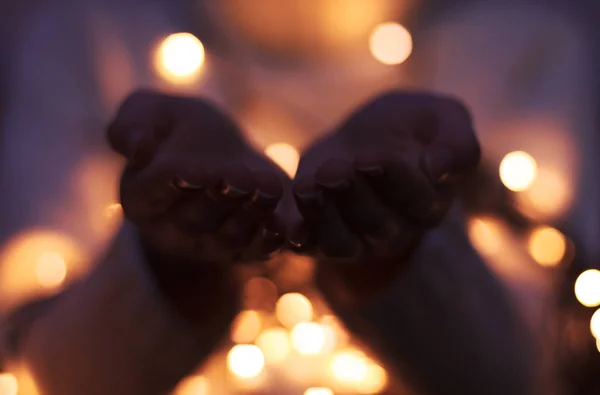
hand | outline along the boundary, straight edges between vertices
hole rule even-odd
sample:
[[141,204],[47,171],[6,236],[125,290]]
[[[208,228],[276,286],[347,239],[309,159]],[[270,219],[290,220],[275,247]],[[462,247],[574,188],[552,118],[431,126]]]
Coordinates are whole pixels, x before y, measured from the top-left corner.
[[[282,245],[282,237],[274,212],[282,195],[282,173],[269,161],[253,152],[244,142],[237,128],[229,118],[205,101],[167,96],[147,91],[140,91],[130,96],[122,105],[108,131],[109,143],[128,160],[121,182],[121,199],[125,216],[137,229],[147,253],[151,268],[163,289],[186,313],[195,314],[198,307],[198,293],[220,292],[225,294],[235,292],[223,284],[230,282],[230,269],[233,264],[265,260]],[[208,303],[204,300],[203,308],[219,308],[219,303]],[[219,295],[214,293],[206,296],[215,299]]]
[[[475,167],[479,161],[480,151],[472,126],[468,111],[458,102],[448,98],[418,93],[389,93],[378,98],[357,111],[330,137],[312,147],[301,160],[293,192],[304,221],[292,238],[292,245],[296,248],[316,255],[327,264],[320,265],[321,272],[333,271],[331,275],[343,275],[347,284],[355,282],[365,289],[376,289],[411,251],[424,231],[440,222],[451,206],[454,183],[459,176]],[[361,262],[369,262],[369,271],[362,266]]]

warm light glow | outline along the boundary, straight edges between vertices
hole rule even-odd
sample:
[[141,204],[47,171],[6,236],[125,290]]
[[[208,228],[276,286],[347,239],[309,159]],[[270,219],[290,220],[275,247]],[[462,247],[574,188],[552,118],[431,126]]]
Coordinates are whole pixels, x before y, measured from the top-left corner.
[[562,260],[566,251],[566,240],[563,234],[554,228],[548,227],[539,227],[532,232],[529,238],[529,252],[533,259],[535,259],[541,266],[554,266]]
[[321,318],[320,322],[322,326],[325,333],[325,344],[324,351],[330,351],[334,350],[337,346],[341,346],[346,345],[349,339],[349,336],[346,330],[341,323],[338,318],[332,315],[326,315]]
[[560,171],[546,166],[541,166],[538,170],[533,184],[525,191],[516,195],[516,203],[519,210],[528,217],[538,222],[544,222],[561,217],[571,206],[573,201],[574,187],[570,184],[574,181],[566,175],[564,170]]
[[600,338],[598,338],[596,342],[596,344],[598,352],[600,352]]
[[265,150],[265,155],[278,165],[289,177],[293,178],[295,175],[297,170],[300,157],[299,153],[296,148],[286,143],[276,143],[268,146]]
[[593,269],[586,271],[579,275],[579,276],[575,283],[575,294],[579,302],[586,307],[595,307],[600,305],[600,271]]
[[468,235],[475,249],[481,254],[485,256],[492,256],[499,252],[501,246],[500,239],[500,230],[496,220],[489,218],[471,218],[468,223]]
[[273,328],[266,330],[260,334],[256,341],[256,345],[262,350],[266,362],[270,364],[276,364],[284,361],[290,353],[290,342],[288,332],[282,328]]
[[499,172],[502,183],[509,189],[513,191],[526,191],[533,183],[537,174],[537,164],[534,158],[526,152],[520,151],[508,153],[501,162]]
[[205,60],[205,52],[203,44],[193,35],[188,33],[179,33],[170,35],[160,45],[157,52],[157,68],[160,75],[167,80],[171,82],[186,82],[198,75]]
[[316,355],[323,351],[326,344],[326,335],[322,326],[317,323],[307,322],[303,322],[296,325],[291,332],[291,341],[293,346],[300,354],[307,355]]
[[368,372],[368,361],[366,357],[362,352],[355,350],[347,350],[337,354],[333,359],[330,366],[332,372],[335,378],[341,382],[360,383],[366,379]]
[[373,56],[382,63],[389,65],[394,65],[402,63],[410,56],[413,48],[412,38],[410,32],[400,24],[392,22],[379,24],[374,30],[370,38],[370,49]]
[[47,288],[57,288],[64,282],[67,273],[67,269],[65,261],[62,255],[57,252],[44,252],[38,257],[36,265],[36,273],[39,284]]
[[202,376],[191,376],[186,378],[180,382],[175,390],[173,395],[208,395],[209,392],[207,379]]
[[104,214],[106,218],[113,218],[117,216],[122,214],[122,208],[121,204],[117,203],[115,203],[110,205],[105,209]]
[[593,315],[591,319],[590,324],[591,331],[594,337],[598,339],[600,338],[600,310],[597,310]]
[[361,394],[377,394],[381,392],[386,388],[388,381],[387,373],[382,367],[376,364],[370,364],[367,369],[366,377],[357,386],[357,391]]
[[16,378],[12,374],[6,373],[2,373],[4,374],[0,374],[0,395],[17,395],[18,391],[18,383]]
[[235,345],[229,352],[227,358],[227,364],[230,371],[237,376],[243,378],[253,378],[258,376],[263,370],[265,361],[262,352],[259,347],[252,345]]
[[323,387],[312,387],[314,388],[310,388],[305,391],[304,395],[334,395],[334,393],[331,389]]
[[285,327],[290,328],[299,323],[309,321],[313,318],[313,310],[311,302],[304,295],[297,293],[289,293],[282,296],[276,303],[276,314],[277,318]]
[[250,310],[240,312],[233,323],[231,330],[231,340],[236,343],[250,343],[254,341],[260,332],[262,325],[260,316],[258,312]]

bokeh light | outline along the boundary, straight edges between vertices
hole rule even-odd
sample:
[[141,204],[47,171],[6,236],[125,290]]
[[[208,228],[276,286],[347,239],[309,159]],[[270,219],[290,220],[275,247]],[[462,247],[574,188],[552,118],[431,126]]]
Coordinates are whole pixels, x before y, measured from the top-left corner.
[[36,271],[37,279],[40,285],[46,288],[58,288],[64,281],[67,274],[67,268],[66,263],[63,257],[60,253],[51,251],[42,253],[37,260],[36,265]]
[[334,393],[331,389],[324,387],[314,387],[307,389],[304,393],[304,395],[334,395]]
[[599,337],[596,341],[596,344],[598,352],[600,352],[600,339]]
[[506,155],[501,162],[499,172],[502,183],[510,190],[519,192],[527,190],[534,183],[537,173],[537,164],[534,158],[524,151],[516,151]]
[[288,356],[290,352],[290,341],[288,332],[283,328],[272,328],[266,330],[260,334],[256,341],[256,345],[260,348],[263,353],[266,363],[271,364],[275,364],[283,362]]
[[541,266],[556,266],[563,258],[566,251],[567,244],[565,236],[559,231],[550,227],[545,226],[536,228],[530,235],[528,248],[530,254]]
[[597,310],[593,315],[590,321],[590,328],[592,333],[595,338],[600,338],[600,310]]
[[235,345],[229,352],[227,356],[227,364],[230,372],[241,378],[253,378],[258,376],[263,370],[265,361],[261,349],[254,345]]
[[594,269],[590,269],[580,274],[575,283],[575,294],[579,302],[586,307],[595,307],[600,305],[600,271]]
[[236,343],[250,343],[254,341],[259,334],[262,326],[260,313],[252,310],[247,310],[239,313],[232,325],[231,330],[231,340]]
[[0,376],[0,395],[17,395],[19,389],[17,380],[13,374],[7,373],[2,373]]
[[120,203],[115,203],[106,207],[104,211],[104,214],[106,218],[114,218],[118,216],[122,215],[122,207]]
[[209,395],[209,387],[208,382],[206,378],[202,376],[191,376],[184,379],[179,383],[174,392],[173,395]]
[[295,176],[300,158],[298,150],[289,144],[285,143],[276,143],[268,146],[265,150],[265,155],[271,159],[274,162],[291,178]]
[[377,25],[370,37],[369,45],[372,55],[380,62],[387,65],[394,65],[403,63],[411,54],[413,47],[412,37],[409,31],[400,24],[392,22],[388,22]]
[[193,79],[199,74],[205,59],[205,52],[203,44],[193,35],[189,33],[178,33],[168,36],[159,46],[157,52],[157,63],[156,65],[158,73],[166,80],[173,83],[188,82]]
[[345,350],[338,353],[332,359],[330,366],[331,371],[336,379],[343,383],[360,383],[366,379],[368,372],[368,361],[364,353],[357,350],[353,350]]
[[483,217],[477,217],[469,220],[467,226],[468,236],[476,250],[481,254],[485,256],[492,256],[498,253],[501,247],[500,227],[497,221],[491,218]]
[[288,328],[290,328],[299,323],[309,321],[313,318],[313,308],[311,303],[307,297],[298,293],[289,293],[282,295],[278,301],[277,301],[275,310],[277,318],[282,325]]
[[325,342],[324,351],[330,351],[334,350],[337,346],[343,346],[347,344],[349,340],[349,335],[347,331],[342,324],[338,318],[332,315],[326,315],[321,318],[320,322],[325,334]]
[[323,351],[326,344],[326,335],[324,329],[320,324],[312,322],[303,322],[296,325],[291,332],[291,341],[294,349],[303,355],[315,355],[320,353]]
[[357,384],[356,389],[361,394],[377,394],[381,392],[386,388],[388,381],[387,372],[380,366],[371,362],[368,366],[365,378]]

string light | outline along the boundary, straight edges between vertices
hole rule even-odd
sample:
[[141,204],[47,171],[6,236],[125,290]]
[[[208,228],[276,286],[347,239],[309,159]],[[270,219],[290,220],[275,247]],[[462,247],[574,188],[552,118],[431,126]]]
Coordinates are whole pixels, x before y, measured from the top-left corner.
[[227,364],[230,371],[238,377],[248,379],[258,377],[263,370],[265,361],[261,349],[254,345],[235,345],[229,352],[227,356]]
[[485,256],[492,256],[499,252],[501,247],[500,228],[498,222],[491,218],[473,218],[469,220],[467,227],[468,229],[468,235],[475,249],[481,254]]
[[367,359],[363,353],[357,350],[345,350],[335,355],[331,362],[330,368],[335,378],[341,382],[350,383],[359,383],[367,377],[368,370]]
[[595,338],[599,339],[600,337],[600,310],[597,310],[593,315],[590,321],[590,328],[592,333]]
[[17,380],[13,374],[7,373],[2,373],[0,376],[0,395],[17,395],[18,391],[18,384]]
[[288,328],[290,328],[299,323],[309,321],[313,318],[313,308],[311,302],[304,295],[297,293],[289,293],[280,297],[276,304],[275,310],[277,318],[281,324]]
[[258,312],[250,310],[240,312],[232,324],[231,333],[231,340],[236,343],[250,343],[254,341],[259,334],[262,326],[261,318]]
[[372,394],[376,394],[382,392],[386,388],[388,381],[387,373],[382,367],[376,364],[370,363],[367,369],[366,375],[364,379],[358,383],[356,388],[359,393],[368,395]]
[[266,363],[271,364],[275,364],[283,362],[288,356],[290,352],[290,341],[288,333],[284,328],[271,328],[260,334],[256,341],[256,345],[260,348],[263,353]]
[[63,256],[57,252],[44,252],[38,257],[36,264],[36,273],[39,284],[46,288],[50,288],[51,289],[59,287],[65,280],[67,272],[67,267]]
[[334,395],[334,393],[331,389],[324,387],[312,387],[314,388],[310,388],[305,391],[304,395]]
[[413,44],[411,35],[405,27],[397,23],[391,22],[387,22],[376,26],[370,37],[369,45],[372,55],[380,62],[387,65],[395,65],[403,63],[410,55],[413,48]]
[[205,59],[205,52],[203,44],[193,35],[189,33],[177,33],[169,36],[159,45],[157,52],[156,67],[159,74],[166,80],[173,83],[185,83],[189,82],[198,76]]
[[501,162],[499,172],[502,183],[510,190],[518,192],[527,190],[533,183],[537,174],[537,164],[534,158],[524,151],[516,151],[506,155]]
[[548,227],[539,227],[531,233],[529,240],[529,252],[533,259],[535,259],[541,266],[556,266],[562,259],[566,251],[566,240],[563,234],[554,228]]
[[294,178],[297,170],[300,158],[298,150],[292,146],[286,143],[276,143],[268,146],[265,150],[265,155],[278,165],[290,178]]
[[600,305],[600,271],[594,269],[590,269],[580,274],[575,283],[575,294],[579,302],[586,307],[595,307]]
[[117,203],[115,203],[106,207],[105,211],[104,209],[104,214],[106,218],[113,218],[117,216],[122,214],[122,208],[121,204]]
[[302,355],[315,355],[321,353],[324,349],[326,342],[326,336],[322,326],[317,323],[307,322],[303,322],[296,325],[291,332],[291,339],[293,347]]
[[191,376],[186,378],[180,382],[175,390],[173,395],[208,395],[209,391],[208,381],[202,376]]

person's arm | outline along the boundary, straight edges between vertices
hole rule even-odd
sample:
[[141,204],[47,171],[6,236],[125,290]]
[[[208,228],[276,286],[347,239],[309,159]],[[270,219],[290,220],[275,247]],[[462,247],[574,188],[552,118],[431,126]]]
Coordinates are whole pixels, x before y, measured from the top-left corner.
[[[24,361],[31,371],[38,388],[48,395],[90,394],[163,395],[169,392],[181,378],[190,373],[204,360],[218,343],[235,314],[238,300],[230,293],[236,288],[220,283],[227,280],[211,273],[197,273],[193,281],[197,282],[190,296],[204,301],[206,320],[190,320],[179,313],[178,308],[164,294],[148,267],[133,226],[125,224],[106,255],[88,278],[52,300],[31,306],[9,318],[3,336],[5,354]],[[213,304],[220,306],[220,311],[212,311]],[[226,297],[231,303],[218,303]]]
[[409,258],[390,267],[375,279],[381,288],[369,290],[368,296],[356,301],[348,301],[340,291],[350,292],[348,285],[369,282],[368,267],[355,274],[346,269],[332,268],[325,263],[319,266],[318,281],[321,289],[330,305],[356,335],[387,363],[403,378],[427,395],[448,394],[533,394],[538,367],[534,361],[537,351],[534,339],[507,290],[472,248],[464,230],[461,217],[457,213],[436,229],[428,232]]

